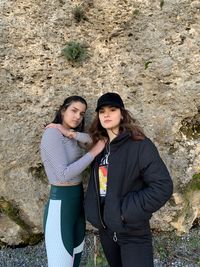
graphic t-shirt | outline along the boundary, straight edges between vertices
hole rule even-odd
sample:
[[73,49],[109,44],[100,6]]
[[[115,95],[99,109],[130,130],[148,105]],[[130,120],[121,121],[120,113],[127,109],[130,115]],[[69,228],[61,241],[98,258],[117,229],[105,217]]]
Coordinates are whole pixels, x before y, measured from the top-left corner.
[[109,154],[106,154],[101,160],[99,167],[99,183],[100,195],[101,197],[105,197],[106,196],[107,186],[107,181],[108,165],[108,158]]

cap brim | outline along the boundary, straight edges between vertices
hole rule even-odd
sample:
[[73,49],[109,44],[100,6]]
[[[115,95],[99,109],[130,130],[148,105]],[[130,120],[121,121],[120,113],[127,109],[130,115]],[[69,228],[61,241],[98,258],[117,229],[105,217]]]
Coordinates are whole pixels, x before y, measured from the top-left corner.
[[122,107],[120,104],[114,103],[112,101],[109,101],[105,102],[97,107],[95,110],[97,113],[99,110],[100,109],[104,106],[110,106],[119,108],[123,108]]

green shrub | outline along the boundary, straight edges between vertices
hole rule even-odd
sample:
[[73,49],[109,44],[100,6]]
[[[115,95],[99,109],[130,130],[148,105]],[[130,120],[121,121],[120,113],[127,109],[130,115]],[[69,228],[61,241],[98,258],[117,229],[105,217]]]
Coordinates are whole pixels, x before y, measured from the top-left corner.
[[132,14],[134,15],[132,16],[137,16],[141,13],[140,12],[138,9],[134,9],[136,10],[133,10]]
[[80,22],[81,20],[85,20],[86,18],[83,8],[79,5],[77,6],[73,9],[73,13],[74,19],[77,21],[75,22]]
[[164,0],[160,0],[160,5],[161,11],[164,5]]
[[62,49],[62,53],[67,59],[68,60],[74,62],[81,62],[85,59],[87,55],[86,48],[82,46],[79,42],[71,41],[72,42],[68,42],[64,48]]

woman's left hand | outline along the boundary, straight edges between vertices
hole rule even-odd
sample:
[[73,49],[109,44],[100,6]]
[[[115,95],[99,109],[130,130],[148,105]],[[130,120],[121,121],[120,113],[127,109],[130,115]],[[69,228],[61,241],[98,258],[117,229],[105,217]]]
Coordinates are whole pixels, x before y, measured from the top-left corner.
[[59,130],[63,135],[69,138],[75,138],[76,136],[76,132],[72,129],[67,129],[61,124],[52,123],[48,124],[45,128],[55,128]]

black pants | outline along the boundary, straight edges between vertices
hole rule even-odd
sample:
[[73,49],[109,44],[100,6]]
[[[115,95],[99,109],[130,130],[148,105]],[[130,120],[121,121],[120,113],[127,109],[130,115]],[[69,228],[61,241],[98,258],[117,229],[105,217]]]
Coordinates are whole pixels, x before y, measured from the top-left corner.
[[111,267],[153,267],[153,259],[152,238],[150,234],[139,236],[131,234],[116,234],[116,241],[113,241],[114,233],[108,230],[99,230],[99,234],[101,243],[106,257],[108,262]]

